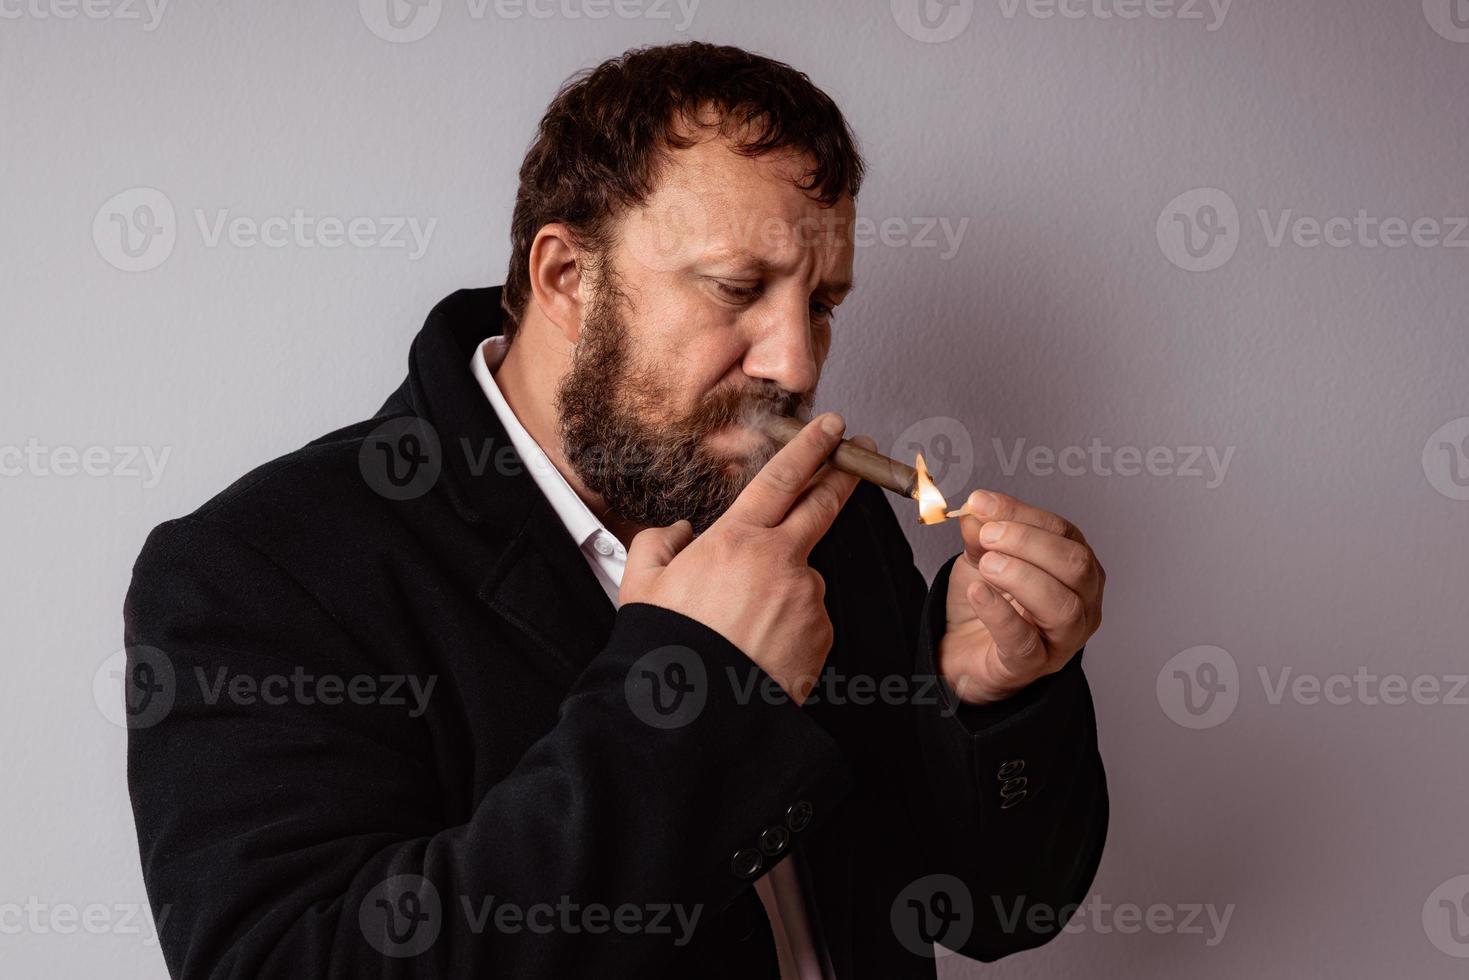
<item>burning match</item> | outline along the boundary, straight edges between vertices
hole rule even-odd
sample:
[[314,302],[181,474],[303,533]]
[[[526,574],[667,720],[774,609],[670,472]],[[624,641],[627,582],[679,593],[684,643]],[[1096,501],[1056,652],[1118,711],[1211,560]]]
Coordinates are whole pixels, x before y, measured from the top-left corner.
[[[843,439],[828,459],[834,467],[917,502],[919,523],[938,524],[963,511],[947,512],[947,502],[929,476],[921,453],[917,454],[913,467]],[[787,444],[799,433],[806,423],[794,418],[783,416],[770,416],[762,426],[766,433],[783,445]]]

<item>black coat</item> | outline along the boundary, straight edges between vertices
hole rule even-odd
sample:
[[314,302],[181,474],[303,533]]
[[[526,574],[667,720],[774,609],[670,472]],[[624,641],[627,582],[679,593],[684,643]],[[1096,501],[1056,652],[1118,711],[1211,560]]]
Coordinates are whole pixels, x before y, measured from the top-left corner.
[[805,707],[792,704],[723,636],[684,615],[644,603],[615,607],[519,459],[467,366],[478,341],[500,329],[498,288],[458,291],[436,306],[411,347],[408,377],[377,414],[256,469],[192,514],[154,529],[137,562],[125,609],[130,724],[128,775],[147,887],[173,977],[767,978],[777,975],[774,945],[751,879],[791,853],[839,979],[933,977],[921,940],[935,936],[984,961],[1044,943],[1060,929],[1054,913],[1084,898],[1101,855],[1109,810],[1090,694],[1079,660],[1001,705],[953,709],[932,676],[951,558],[928,589],[883,492],[862,483],[812,555],[836,634],[821,684]]

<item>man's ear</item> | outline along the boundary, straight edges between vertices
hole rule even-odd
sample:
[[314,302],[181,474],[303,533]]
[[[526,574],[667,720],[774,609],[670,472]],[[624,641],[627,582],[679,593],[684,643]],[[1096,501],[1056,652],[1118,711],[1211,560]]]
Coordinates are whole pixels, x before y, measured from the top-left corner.
[[529,251],[529,274],[532,299],[541,312],[562,334],[569,344],[575,345],[580,336],[582,313],[583,258],[569,229],[564,224],[550,223],[539,230]]

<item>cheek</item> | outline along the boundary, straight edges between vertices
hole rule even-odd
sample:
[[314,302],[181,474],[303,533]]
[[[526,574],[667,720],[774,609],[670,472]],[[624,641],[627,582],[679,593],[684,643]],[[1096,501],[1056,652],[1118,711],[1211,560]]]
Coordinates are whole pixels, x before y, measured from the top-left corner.
[[741,388],[749,384],[741,369],[747,344],[732,311],[714,307],[703,296],[670,283],[656,293],[659,301],[647,308],[647,315],[638,317],[634,331],[641,361],[659,390],[663,411],[686,417],[697,411],[717,388]]

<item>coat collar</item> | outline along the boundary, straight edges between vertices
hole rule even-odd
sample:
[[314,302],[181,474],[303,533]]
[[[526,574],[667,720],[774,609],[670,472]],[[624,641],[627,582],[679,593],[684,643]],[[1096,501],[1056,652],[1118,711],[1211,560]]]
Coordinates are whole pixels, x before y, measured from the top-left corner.
[[429,424],[438,437],[442,466],[436,488],[483,546],[476,586],[478,598],[520,631],[557,666],[564,679],[574,678],[600,649],[612,627],[615,611],[577,544],[536,485],[498,416],[471,374],[471,358],[484,338],[504,332],[499,286],[458,290],[435,305],[410,348],[408,378],[383,412],[416,416]]

